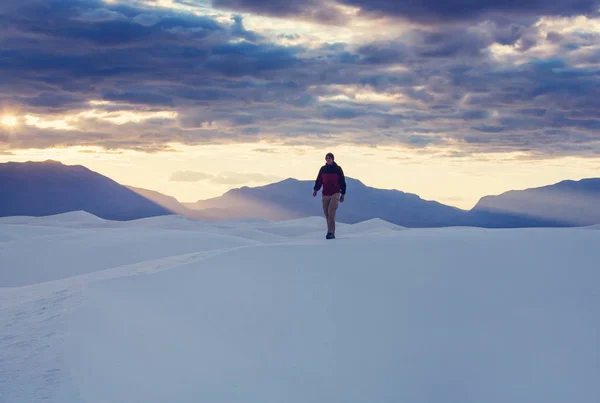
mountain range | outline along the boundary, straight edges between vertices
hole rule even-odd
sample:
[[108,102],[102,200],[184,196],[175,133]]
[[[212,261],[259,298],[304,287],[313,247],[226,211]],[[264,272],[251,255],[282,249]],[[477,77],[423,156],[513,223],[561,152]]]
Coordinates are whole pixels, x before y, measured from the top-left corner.
[[484,196],[471,211],[479,213],[504,214],[509,213],[519,217],[529,217],[545,221],[554,221],[557,225],[574,226],[582,226],[600,223],[600,178],[590,178],[577,181],[567,180],[551,185],[517,191],[513,189],[498,196]]
[[[8,163],[0,164],[0,216],[22,215],[39,216],[82,210],[106,219],[128,220],[159,215],[176,214],[204,220],[258,218],[281,220],[322,215],[320,197],[312,198],[313,181],[303,181],[290,178],[279,182],[257,187],[244,187],[233,189],[218,197],[191,203],[180,203],[174,198],[155,191],[122,185],[106,177],[81,166],[69,166],[53,161],[42,162]],[[513,190],[499,195],[483,197],[472,210],[464,210],[421,198],[417,195],[395,190],[380,189],[367,186],[357,179],[347,177],[348,193],[347,198],[338,211],[338,222],[354,223],[378,217],[391,223],[414,228],[458,226],[474,226],[492,228],[586,226],[600,223],[600,179],[568,180],[553,185],[523,190]]]
[[86,211],[101,218],[113,220],[129,220],[147,217],[174,214],[171,211],[125,187],[111,179],[82,166],[68,166],[58,162],[49,160],[44,162],[32,162],[20,163],[10,162],[0,164],[0,216],[43,216],[81,210]]

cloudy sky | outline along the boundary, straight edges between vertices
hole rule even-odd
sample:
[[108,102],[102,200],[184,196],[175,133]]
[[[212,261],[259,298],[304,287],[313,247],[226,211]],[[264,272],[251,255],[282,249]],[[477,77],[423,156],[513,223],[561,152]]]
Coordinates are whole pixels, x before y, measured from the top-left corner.
[[288,177],[313,180],[326,152],[332,151],[347,174],[373,186],[398,189],[463,208],[471,208],[480,196],[572,179],[600,176],[600,0],[336,0],[1,0],[0,5],[0,162],[54,159],[67,164],[83,164],[122,183],[160,191],[186,202],[216,196],[233,187],[264,184]]

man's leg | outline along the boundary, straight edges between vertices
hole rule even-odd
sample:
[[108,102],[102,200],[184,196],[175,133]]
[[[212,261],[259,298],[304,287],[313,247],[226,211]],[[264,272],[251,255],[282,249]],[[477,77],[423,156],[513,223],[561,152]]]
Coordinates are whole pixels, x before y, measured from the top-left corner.
[[333,197],[329,196],[324,196],[326,195],[322,196],[322,202],[324,214],[327,224],[328,229],[328,233],[332,231],[330,231],[329,218],[329,213],[330,203]]
[[335,230],[336,222],[335,223],[337,209],[339,205],[340,195],[340,193],[335,193],[331,198],[331,200],[328,207],[328,216],[327,216],[329,231],[333,234],[335,234]]

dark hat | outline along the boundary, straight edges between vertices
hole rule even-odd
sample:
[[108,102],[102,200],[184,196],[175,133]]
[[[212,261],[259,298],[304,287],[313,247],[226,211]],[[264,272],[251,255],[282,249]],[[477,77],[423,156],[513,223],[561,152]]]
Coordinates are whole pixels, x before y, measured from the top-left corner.
[[331,157],[333,161],[335,159],[333,153],[330,152],[326,154],[326,158]]

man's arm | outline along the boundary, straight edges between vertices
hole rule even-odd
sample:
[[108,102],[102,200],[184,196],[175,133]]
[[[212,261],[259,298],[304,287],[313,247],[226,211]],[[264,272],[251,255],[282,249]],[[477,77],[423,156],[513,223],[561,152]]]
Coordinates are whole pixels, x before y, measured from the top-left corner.
[[316,192],[321,188],[322,184],[322,174],[323,168],[321,167],[318,174],[316,179],[315,182],[313,190]]
[[343,195],[345,195],[346,191],[346,185],[345,176],[343,171],[341,167],[338,166],[339,170],[339,179],[341,191],[342,196]]

